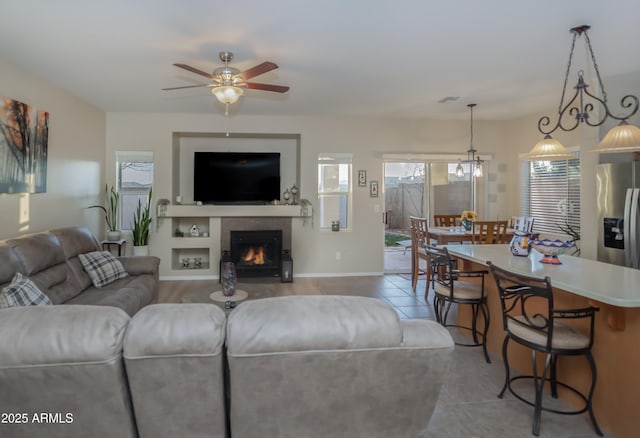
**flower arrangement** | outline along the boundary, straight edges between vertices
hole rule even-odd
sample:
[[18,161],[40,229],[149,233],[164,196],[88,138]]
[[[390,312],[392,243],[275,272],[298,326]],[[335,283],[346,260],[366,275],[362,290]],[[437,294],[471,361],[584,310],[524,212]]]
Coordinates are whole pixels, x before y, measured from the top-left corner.
[[477,219],[477,213],[473,211],[463,211],[461,216],[461,220],[464,221],[472,221],[476,219]]
[[477,213],[473,211],[468,211],[466,210],[462,212],[461,219],[462,224],[467,231],[470,231],[472,226],[472,222],[476,219],[477,219]]

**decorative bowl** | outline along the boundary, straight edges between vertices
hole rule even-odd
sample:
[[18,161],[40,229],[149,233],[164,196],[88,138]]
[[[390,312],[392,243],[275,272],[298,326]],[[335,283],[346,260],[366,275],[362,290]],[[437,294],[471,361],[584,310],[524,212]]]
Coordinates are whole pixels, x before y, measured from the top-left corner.
[[531,247],[545,256],[539,262],[549,264],[561,264],[558,255],[563,254],[566,250],[575,246],[575,242],[561,240],[539,239],[533,239],[531,242]]

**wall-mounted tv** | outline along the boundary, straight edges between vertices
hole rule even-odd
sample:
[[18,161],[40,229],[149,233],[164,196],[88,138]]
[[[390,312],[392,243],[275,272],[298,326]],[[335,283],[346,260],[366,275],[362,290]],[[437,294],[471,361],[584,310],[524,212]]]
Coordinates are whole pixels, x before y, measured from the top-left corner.
[[206,204],[265,204],[280,198],[280,153],[262,152],[249,152],[245,153],[227,152],[194,152],[194,201]]

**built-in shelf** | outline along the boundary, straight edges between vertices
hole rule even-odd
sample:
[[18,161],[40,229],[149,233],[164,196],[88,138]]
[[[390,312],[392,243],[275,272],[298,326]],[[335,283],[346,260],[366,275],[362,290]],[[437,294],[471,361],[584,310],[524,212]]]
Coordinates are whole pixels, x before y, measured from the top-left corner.
[[304,208],[300,205],[241,205],[237,206],[205,205],[200,206],[196,205],[168,205],[164,217],[309,217],[312,213],[311,205]]

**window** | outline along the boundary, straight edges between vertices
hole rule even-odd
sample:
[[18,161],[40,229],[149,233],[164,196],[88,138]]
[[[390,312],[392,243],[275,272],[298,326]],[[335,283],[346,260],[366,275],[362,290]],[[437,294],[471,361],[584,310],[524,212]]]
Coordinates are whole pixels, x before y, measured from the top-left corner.
[[579,234],[580,228],[580,161],[579,157],[575,159],[558,161],[541,161],[523,162],[523,178],[521,186],[522,214],[535,217],[535,231],[540,232],[562,234],[568,227]]
[[116,156],[117,162],[117,190],[120,196],[120,229],[125,230],[131,230],[133,219],[139,201],[144,205],[147,201],[148,194],[152,187],[153,181],[153,154],[142,152],[117,152]]
[[346,230],[350,229],[351,216],[351,154],[320,154],[318,161],[318,187],[320,226],[321,229],[330,229],[333,221],[340,221],[340,230]]

